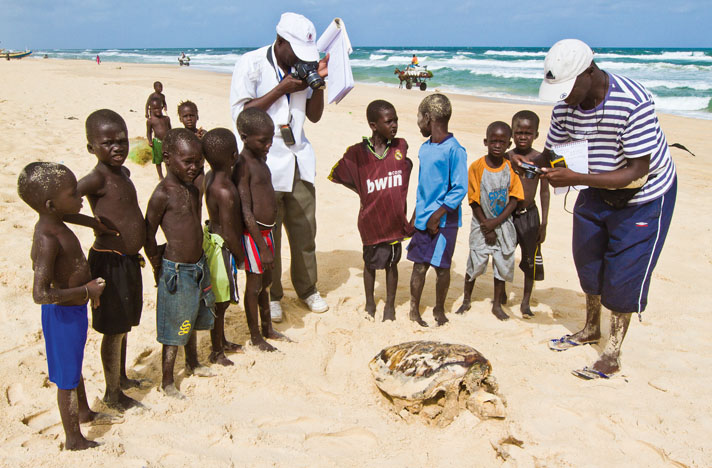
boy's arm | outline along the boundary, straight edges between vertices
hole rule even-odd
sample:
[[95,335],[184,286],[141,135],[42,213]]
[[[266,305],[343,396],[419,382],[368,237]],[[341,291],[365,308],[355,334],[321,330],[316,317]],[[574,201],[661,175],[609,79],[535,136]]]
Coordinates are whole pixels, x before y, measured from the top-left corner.
[[467,156],[464,148],[453,148],[449,156],[449,171],[448,175],[450,183],[450,187],[445,196],[443,205],[433,213],[427,223],[428,231],[432,234],[437,233],[437,229],[432,230],[430,226],[438,227],[442,216],[447,212],[452,212],[457,210],[461,204],[463,199],[467,193],[468,174],[466,162]]
[[153,146],[152,137],[152,126],[151,119],[149,118],[146,123],[147,129],[147,137],[148,145],[152,147]]
[[33,288],[33,301],[38,304],[78,303],[92,299],[94,305],[99,306],[99,298],[104,288],[104,281],[92,280],[83,285],[72,288],[61,289],[52,287],[52,279],[54,275],[54,266],[59,250],[59,243],[55,237],[43,235],[38,238],[36,246],[36,253],[33,267],[34,271]]
[[244,224],[258,248],[261,261],[265,270],[271,270],[273,266],[273,255],[267,246],[258,228],[252,209],[252,198],[250,190],[250,179],[249,172],[244,161],[238,163],[238,184],[237,184],[242,210]]
[[222,189],[218,191],[219,217],[220,226],[224,226],[223,233],[223,238],[238,265],[244,262],[244,250],[242,246],[241,237],[243,231],[242,220],[236,213],[240,213],[242,208],[240,204],[240,199],[233,196],[228,189]]
[[538,236],[538,243],[543,244],[546,238],[546,234],[548,219],[550,200],[550,187],[548,181],[545,179],[540,179],[540,198],[542,210],[541,211],[541,219]]
[[486,229],[485,222],[488,221],[479,203],[473,201],[470,205],[472,209],[473,216],[478,222],[480,226],[480,229],[485,239],[486,245],[494,245],[496,242],[496,234],[494,228],[490,229]]
[[160,249],[156,241],[156,234],[161,222],[167,206],[167,197],[163,190],[159,187],[154,192],[148,204],[145,218],[146,226],[146,241],[144,247],[144,251],[152,266],[156,283],[158,282],[158,277],[162,263],[163,249]]

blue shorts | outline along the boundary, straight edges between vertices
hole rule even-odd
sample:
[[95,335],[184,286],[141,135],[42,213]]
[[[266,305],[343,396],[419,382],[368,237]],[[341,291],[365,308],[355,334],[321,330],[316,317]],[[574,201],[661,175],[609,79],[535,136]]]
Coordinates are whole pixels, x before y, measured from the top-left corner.
[[45,341],[49,380],[56,384],[58,388],[65,390],[71,390],[76,388],[80,382],[84,352],[87,336],[88,324],[87,305],[66,306],[53,304],[44,304],[41,306],[42,312],[42,328]]
[[214,322],[215,297],[212,289],[210,273],[204,256],[196,264],[178,263],[163,259],[158,288],[156,311],[157,341],[164,345],[183,346],[187,344],[193,330],[212,330]]
[[651,276],[663,246],[671,220],[676,199],[677,185],[676,181],[662,197],[643,204],[629,206],[617,210],[602,201],[597,189],[587,189],[580,192],[574,210],[573,237],[573,255],[582,289],[586,294],[601,295],[601,302],[606,308],[619,313],[639,313],[645,310]]
[[458,227],[441,227],[435,236],[431,236],[427,230],[422,230],[416,229],[407,248],[408,252],[407,259],[415,263],[428,264],[438,268],[450,268],[458,231]]

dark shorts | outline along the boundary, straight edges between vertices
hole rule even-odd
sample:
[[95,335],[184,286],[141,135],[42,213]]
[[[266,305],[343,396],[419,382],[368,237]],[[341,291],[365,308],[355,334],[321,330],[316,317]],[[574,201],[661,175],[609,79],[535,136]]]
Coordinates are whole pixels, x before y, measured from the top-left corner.
[[126,333],[139,324],[142,310],[143,297],[141,267],[143,260],[140,254],[132,255],[123,255],[116,252],[99,251],[91,248],[88,255],[90,270],[93,278],[101,277],[105,279],[106,285],[100,299],[100,305],[92,310],[92,326],[97,332],[110,335]]
[[363,258],[366,268],[373,270],[385,269],[397,264],[401,258],[402,252],[402,247],[401,242],[390,243],[387,242],[368,246],[363,246]]
[[541,245],[538,241],[540,222],[539,212],[537,207],[534,203],[522,213],[513,212],[513,222],[517,235],[517,241],[521,250],[521,260],[519,266],[526,276],[535,280],[540,281],[544,279],[543,259],[541,253]]
[[573,255],[582,289],[586,294],[601,295],[601,302],[606,308],[619,313],[641,312],[645,310],[651,276],[663,246],[671,220],[676,199],[677,185],[677,179],[661,198],[643,204],[628,206],[621,209],[615,209],[603,202],[596,189],[587,189],[580,192],[574,208],[573,237]]
[[58,388],[65,390],[75,389],[78,385],[80,380],[88,327],[87,304],[75,306],[66,306],[51,304],[42,304],[42,329],[44,335],[48,368],[49,380],[56,384]]
[[187,344],[193,330],[212,330],[214,322],[215,297],[212,288],[209,269],[204,257],[196,264],[178,263],[163,259],[158,286],[158,292],[156,310],[157,332],[157,341],[164,345],[183,346]]
[[435,236],[431,236],[427,230],[422,230],[416,229],[407,248],[408,252],[407,259],[415,263],[429,264],[435,267],[442,268],[450,268],[458,231],[458,227],[441,227]]

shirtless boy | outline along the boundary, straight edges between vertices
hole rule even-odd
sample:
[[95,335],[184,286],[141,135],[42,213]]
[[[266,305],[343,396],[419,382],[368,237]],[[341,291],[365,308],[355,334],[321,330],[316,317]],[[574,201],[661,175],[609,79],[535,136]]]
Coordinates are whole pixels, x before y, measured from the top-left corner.
[[150,116],[147,120],[147,140],[152,149],[153,157],[152,161],[156,166],[157,173],[161,181],[163,178],[163,174],[161,164],[163,161],[163,152],[162,143],[167,133],[171,128],[170,118],[162,113],[162,108],[157,97],[150,100],[151,104]]
[[237,282],[237,267],[244,262],[244,254],[241,242],[243,229],[240,199],[237,188],[231,179],[232,170],[238,156],[236,139],[232,131],[224,128],[217,128],[207,133],[202,141],[204,155],[211,168],[206,177],[206,185],[205,198],[209,216],[209,220],[204,227],[203,247],[210,271],[213,288],[216,300],[216,315],[214,327],[211,333],[212,351],[209,358],[211,362],[227,366],[234,364],[225,356],[225,352],[241,352],[242,346],[227,341],[224,332],[224,317],[228,306],[239,302]]
[[33,290],[33,300],[38,304],[42,304],[42,329],[45,340],[49,379],[58,386],[57,400],[65,436],[64,448],[68,450],[81,450],[97,446],[97,442],[88,440],[82,435],[79,424],[97,419],[100,415],[89,409],[83,378],[81,373],[88,326],[86,302],[90,299],[94,305],[98,305],[106,282],[101,278],[91,279],[90,269],[78,239],[62,220],[65,215],[78,214],[82,206],[82,201],[77,191],[77,183],[74,174],[64,165],[46,162],[35,162],[26,166],[18,177],[18,195],[39,214],[39,220],[35,226],[31,256],[34,273]]
[[[201,143],[193,133],[185,129],[173,129],[166,136],[163,157],[166,161],[167,175],[157,186],[149,201],[146,214],[146,237],[145,252],[151,263],[158,289],[156,310],[157,340],[163,345],[162,356],[162,388],[166,395],[181,399],[186,397],[176,388],[174,380],[174,367],[178,346],[185,346],[185,373],[201,376],[213,376],[213,371],[198,362],[196,330],[212,330],[213,324],[215,298],[211,287],[209,271],[202,250],[203,235],[200,220],[200,202],[197,189],[192,183],[204,161]],[[160,225],[168,244],[159,247],[156,242],[156,233]]]
[[[513,168],[520,178],[524,193],[524,200],[519,201],[513,214],[513,220],[517,235],[517,241],[521,250],[521,260],[519,267],[524,273],[524,288],[520,311],[524,318],[532,318],[533,314],[530,307],[530,300],[535,280],[540,281],[544,279],[543,260],[541,254],[541,245],[545,240],[550,198],[549,182],[545,179],[540,178],[538,174],[533,177],[527,177],[522,169],[514,163]],[[540,153],[532,148],[533,141],[538,137],[539,118],[535,112],[525,110],[516,113],[512,120],[513,139],[515,147],[507,153],[507,160],[514,154],[540,167],[550,167]],[[541,210],[541,220],[535,200],[536,193],[538,188],[540,193]]]
[[[233,180],[237,185],[242,207],[244,230],[242,241],[245,259],[246,282],[245,295],[245,310],[252,344],[264,351],[276,351],[275,347],[266,342],[264,338],[279,339],[287,339],[283,335],[275,331],[272,326],[269,303],[269,288],[272,279],[271,274],[274,258],[274,250],[272,230],[276,219],[277,205],[269,168],[266,163],[267,154],[272,144],[274,132],[274,123],[267,113],[257,108],[248,108],[239,114],[236,123],[239,134],[244,146],[233,172]],[[258,324],[258,305],[261,324],[261,333]]]
[[[180,102],[177,109],[179,120],[185,128],[191,131],[201,140],[207,132],[201,127],[197,128],[198,114],[197,105],[189,100]],[[194,181],[194,185],[199,188],[201,200],[205,190],[205,172],[202,166]]]
[[163,110],[167,111],[167,107],[165,97],[162,92],[163,88],[162,83],[158,81],[153,83],[154,92],[149,95],[146,102],[145,109],[145,116],[148,120],[150,114],[151,102],[154,99],[159,99],[160,103],[159,104]]
[[122,410],[141,404],[124,394],[121,390],[140,386],[140,381],[127,378],[126,368],[127,333],[140,322],[143,295],[141,267],[145,260],[139,253],[145,241],[145,225],[144,218],[138,203],[136,190],[130,178],[130,171],[123,165],[128,153],[128,131],[123,118],[114,111],[103,109],[92,113],[86,121],[87,150],[97,158],[97,163],[93,170],[78,182],[79,196],[86,196],[96,218],[113,231],[109,233],[98,233],[88,256],[92,276],[106,278],[108,287],[103,291],[101,304],[92,308],[92,327],[102,335],[101,355],[107,388],[103,400],[109,407]]

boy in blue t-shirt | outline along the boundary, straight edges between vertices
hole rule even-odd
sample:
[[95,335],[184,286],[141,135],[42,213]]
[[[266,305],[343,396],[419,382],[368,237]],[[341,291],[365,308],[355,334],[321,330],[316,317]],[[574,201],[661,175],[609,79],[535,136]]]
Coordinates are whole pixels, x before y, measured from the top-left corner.
[[430,139],[423,143],[419,151],[419,175],[415,215],[415,232],[409,245],[407,258],[414,262],[411,281],[410,319],[425,327],[427,323],[422,320],[419,309],[420,301],[427,271],[432,264],[436,271],[436,304],[433,310],[433,315],[438,325],[442,325],[448,321],[444,313],[444,303],[450,281],[450,267],[458,230],[461,225],[461,203],[467,192],[467,156],[465,150],[448,130],[448,125],[452,110],[449,99],[441,94],[434,94],[425,98],[419,106],[417,121],[421,134]]

